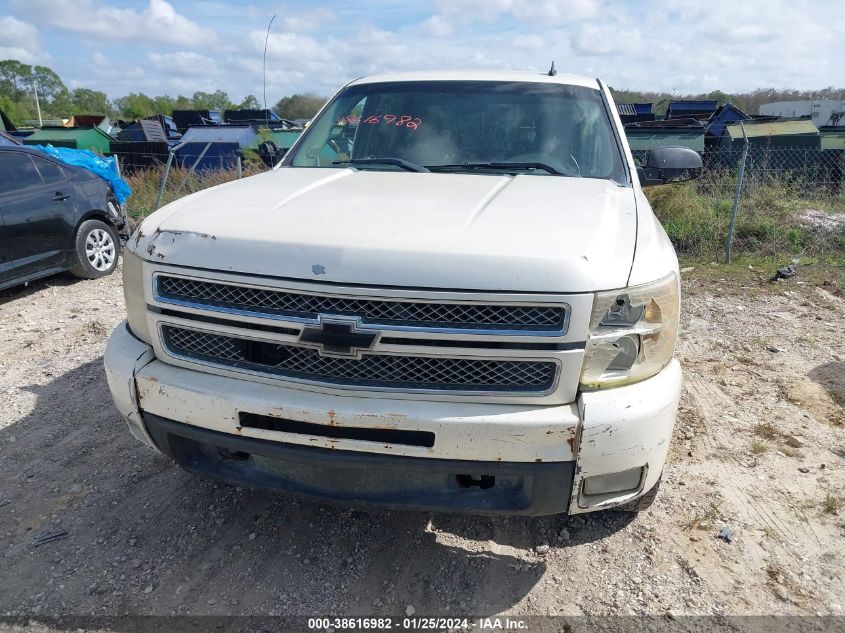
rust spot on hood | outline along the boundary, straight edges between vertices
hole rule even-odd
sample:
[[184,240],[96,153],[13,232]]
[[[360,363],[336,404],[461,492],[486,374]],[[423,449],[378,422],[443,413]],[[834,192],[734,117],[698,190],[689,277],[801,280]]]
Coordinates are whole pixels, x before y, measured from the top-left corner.
[[575,436],[570,437],[566,440],[570,447],[572,453],[575,454],[575,450],[576,440]]

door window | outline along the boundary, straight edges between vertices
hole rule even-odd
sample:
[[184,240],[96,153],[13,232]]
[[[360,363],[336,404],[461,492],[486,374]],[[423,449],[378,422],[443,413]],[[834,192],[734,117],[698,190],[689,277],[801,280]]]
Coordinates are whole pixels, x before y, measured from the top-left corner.
[[21,152],[0,152],[0,193],[4,193],[22,190],[30,187],[43,185],[43,181],[29,155]]
[[31,159],[35,164],[45,184],[59,184],[65,182],[65,177],[63,171],[60,166],[50,161],[34,156],[30,156]]

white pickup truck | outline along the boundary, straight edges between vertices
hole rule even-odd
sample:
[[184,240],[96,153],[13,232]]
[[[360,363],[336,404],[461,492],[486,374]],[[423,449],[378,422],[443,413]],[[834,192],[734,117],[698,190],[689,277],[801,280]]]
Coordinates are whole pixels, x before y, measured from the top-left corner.
[[585,512],[616,506],[635,511],[648,506],[657,491],[672,432],[681,386],[681,368],[673,357],[679,317],[679,276],[675,253],[640,186],[687,179],[701,172],[700,156],[682,148],[655,148],[644,168],[635,165],[610,93],[601,81],[577,76],[507,72],[439,72],[373,76],[348,83],[327,103],[275,170],[184,197],[149,216],[127,243],[123,265],[127,319],[112,334],[104,359],[113,399],[135,437],[195,473],[236,484],[345,504],[492,514],[534,515]]

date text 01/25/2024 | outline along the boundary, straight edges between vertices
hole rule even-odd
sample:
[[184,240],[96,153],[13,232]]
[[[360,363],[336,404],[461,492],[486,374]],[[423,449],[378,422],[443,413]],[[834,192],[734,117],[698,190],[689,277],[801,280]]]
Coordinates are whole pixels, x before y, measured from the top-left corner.
[[455,631],[495,631],[499,630],[528,631],[528,622],[519,618],[503,617],[456,618],[434,617],[408,617],[402,618],[380,617],[352,617],[344,618],[328,617],[322,618],[316,617],[308,619],[308,629],[314,631],[349,631],[353,630],[372,631],[440,631],[444,630]]

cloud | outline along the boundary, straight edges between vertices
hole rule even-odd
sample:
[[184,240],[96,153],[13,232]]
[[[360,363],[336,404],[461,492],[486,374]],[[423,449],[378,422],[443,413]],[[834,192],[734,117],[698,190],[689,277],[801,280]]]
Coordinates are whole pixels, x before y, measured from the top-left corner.
[[0,17],[0,46],[20,47],[24,48],[33,47],[38,44],[38,31],[34,26],[25,22],[19,20],[12,16]]
[[44,56],[38,54],[39,46],[38,30],[32,25],[17,19],[11,15],[0,18],[0,59],[15,59],[25,63],[34,63]]
[[216,38],[215,31],[209,27],[203,26],[176,12],[172,5],[165,0],[149,0],[145,9],[141,10],[120,8],[101,4],[95,0],[79,0],[72,2],[61,0],[13,0],[12,6],[22,13],[41,23],[66,32],[122,41],[147,42],[198,46],[213,43]]
[[177,51],[170,53],[149,52],[148,58],[152,67],[171,76],[191,78],[201,75],[216,75],[217,65],[214,59],[198,53],[189,51]]
[[91,57],[92,64],[88,69],[95,77],[108,80],[112,82],[118,81],[125,85],[127,81],[133,83],[145,76],[143,67],[136,65],[130,65],[116,64],[108,57],[99,51],[94,53]]
[[308,32],[321,30],[334,23],[338,16],[333,11],[323,8],[319,8],[313,10],[296,12],[290,15],[285,15],[282,19],[282,26],[287,31],[300,32]]
[[328,50],[322,46],[312,37],[291,32],[271,33],[268,39],[265,31],[252,31],[249,36],[253,53],[263,53],[266,38],[267,45],[267,60],[294,64],[298,65],[312,63],[316,61],[324,62],[330,60],[332,56]]
[[601,10],[601,0],[437,0],[436,5],[438,14],[452,16],[467,21],[488,21],[500,18],[504,15],[509,15],[516,19],[534,23],[551,24],[558,24],[580,20],[598,15]]
[[543,48],[545,44],[543,37],[535,34],[518,34],[513,37],[512,44],[514,48],[521,49],[536,49]]
[[[311,90],[325,95],[361,75],[394,71],[469,68],[511,68],[543,72],[554,58],[559,71],[598,76],[617,88],[698,92],[719,89],[729,92],[769,86],[812,88],[841,83],[836,61],[845,58],[845,19],[840,9],[841,0],[817,0],[812,9],[790,0],[649,0],[645,3],[627,3],[616,0],[436,0],[431,3],[400,3],[390,0],[363,0],[353,3],[251,1],[249,5],[222,0],[73,0],[0,0],[5,17],[0,17],[0,56],[33,62],[51,53],[51,65],[69,85],[85,84],[114,96],[140,91],[155,94],[224,89],[235,99],[262,92],[262,61],[267,20],[275,9],[278,13],[267,47],[267,98],[274,103],[282,95]],[[80,63],[79,48],[99,51],[97,61]]]
[[589,24],[581,27],[578,33],[574,35],[571,40],[572,49],[578,54],[586,57],[595,56],[628,55],[637,54],[643,50],[643,39],[641,33],[636,29],[625,30],[611,26]]
[[433,15],[424,20],[420,25],[420,30],[424,33],[436,37],[444,37],[453,34],[453,25],[450,20],[445,19],[438,15]]

